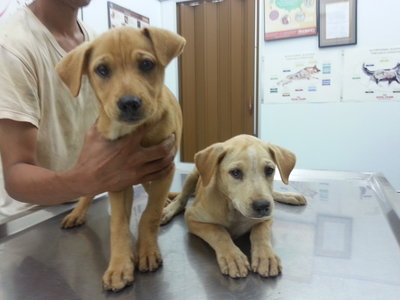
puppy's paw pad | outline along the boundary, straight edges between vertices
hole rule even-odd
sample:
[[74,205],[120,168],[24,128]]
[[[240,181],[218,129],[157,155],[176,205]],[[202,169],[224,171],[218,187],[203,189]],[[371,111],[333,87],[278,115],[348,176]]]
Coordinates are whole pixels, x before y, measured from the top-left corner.
[[109,267],[106,271],[103,276],[103,286],[104,290],[108,290],[110,291],[117,292],[128,286],[132,284],[134,280],[134,264],[131,262],[119,266]]
[[67,229],[83,225],[86,221],[86,215],[84,214],[80,214],[72,212],[66,216],[61,223],[61,228],[66,229]]
[[272,253],[271,254],[265,253],[264,254],[258,255],[253,255],[252,260],[252,268],[253,272],[257,273],[264,277],[275,277],[279,275],[282,271],[282,268],[281,263],[279,257]]
[[217,254],[217,259],[220,269],[222,273],[229,276],[233,278],[242,278],[247,276],[249,272],[250,266],[249,262],[246,256],[238,249],[234,249],[229,251],[223,251]]

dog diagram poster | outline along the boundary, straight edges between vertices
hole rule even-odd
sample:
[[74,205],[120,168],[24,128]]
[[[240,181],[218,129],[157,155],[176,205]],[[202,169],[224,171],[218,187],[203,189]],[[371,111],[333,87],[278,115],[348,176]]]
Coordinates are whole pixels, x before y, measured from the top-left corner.
[[344,56],[343,89],[343,101],[400,101],[400,46],[394,47],[375,49],[355,49],[346,51]]
[[265,40],[271,40],[294,37],[311,35],[315,35],[317,31],[316,0],[265,0]]
[[108,1],[108,8],[109,28],[112,28],[124,26],[130,26],[136,28],[141,28],[146,27],[150,25],[150,18],[143,16],[128,9],[118,5],[112,2]]
[[267,103],[282,103],[305,102],[331,102],[340,101],[341,93],[341,79],[342,57],[341,52],[333,52],[324,54],[318,53],[291,54],[274,57],[265,62],[266,78],[265,96],[264,98]]

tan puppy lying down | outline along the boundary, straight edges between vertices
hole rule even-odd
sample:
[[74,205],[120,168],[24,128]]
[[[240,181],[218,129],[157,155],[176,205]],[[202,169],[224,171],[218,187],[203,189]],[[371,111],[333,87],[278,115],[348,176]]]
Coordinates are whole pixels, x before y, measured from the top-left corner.
[[183,191],[164,209],[162,223],[166,223],[176,214],[183,210],[190,196],[194,193],[196,198],[194,202],[185,212],[185,219],[191,232],[204,240],[215,250],[219,266],[222,273],[235,278],[247,276],[250,266],[248,259],[235,244],[232,240],[250,231],[251,253],[251,269],[262,276],[277,276],[281,271],[281,265],[279,257],[273,252],[270,239],[274,201],[294,205],[306,205],[306,200],[302,195],[295,193],[283,193],[273,191],[273,177],[277,166],[282,180],[287,185],[289,175],[295,166],[295,155],[287,150],[275,145],[270,144],[248,135],[239,135],[224,142],[214,144],[199,152],[195,156],[195,167],[184,183]]
[[[172,94],[164,85],[164,69],[172,59],[182,52],[185,42],[183,38],[173,33],[158,28],[148,28],[141,30],[126,27],[110,30],[91,42],[83,44],[65,56],[57,67],[57,73],[75,96],[79,93],[82,75],[87,76],[99,102],[99,117],[96,125],[99,132],[106,138],[112,140],[128,134],[132,134],[141,126],[149,126],[150,130],[143,139],[143,146],[156,145],[174,133],[176,137],[176,150],[180,144],[182,121],[180,107]],[[129,228],[133,196],[132,186],[118,192],[109,192],[111,207],[111,256],[108,268],[103,277],[104,288],[116,291],[121,289],[132,282],[134,278],[134,255],[132,249],[132,239]],[[139,223],[136,259],[140,271],[151,271],[157,269],[162,261],[157,239],[162,211],[175,172],[171,172],[168,176],[160,180],[144,184],[149,197],[147,205]],[[86,212],[91,202],[92,197],[82,197],[74,210],[64,219],[62,226],[67,229],[84,223]]]

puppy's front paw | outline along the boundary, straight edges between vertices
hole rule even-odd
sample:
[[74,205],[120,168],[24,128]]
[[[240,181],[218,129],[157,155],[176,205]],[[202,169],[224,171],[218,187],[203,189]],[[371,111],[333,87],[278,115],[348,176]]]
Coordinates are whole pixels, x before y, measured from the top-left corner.
[[282,269],[280,258],[276,255],[275,255],[273,251],[265,249],[267,250],[255,250],[252,255],[252,264],[251,264],[253,272],[257,273],[264,277],[273,277],[277,276],[281,273]]
[[168,206],[163,209],[163,211],[162,216],[160,222],[160,226],[165,225],[171,221],[171,220],[174,216],[173,212],[169,209],[168,210]]
[[170,202],[167,206],[164,207],[160,223],[161,225],[165,225],[166,224],[172,220],[174,216],[180,213],[184,210],[184,205],[183,208],[180,202],[175,200],[175,201]]
[[138,254],[138,266],[140,271],[143,272],[154,271],[158,269],[162,264],[162,259],[161,254],[158,247],[156,246],[152,246],[154,247],[139,247]]
[[307,204],[307,200],[306,199],[302,194],[298,194],[294,193],[293,197],[293,199],[294,197],[293,202],[297,204],[294,205],[305,205]]
[[110,262],[110,264],[103,276],[103,288],[106,290],[110,290],[114,292],[117,292],[129,285],[131,285],[134,279],[134,268],[133,257],[126,257],[119,261]]
[[65,217],[61,223],[61,228],[66,229],[67,229],[79,226],[85,223],[86,221],[86,214],[84,213],[76,212],[73,210],[72,212]]
[[236,247],[237,248],[228,249],[227,251],[223,251],[217,252],[217,259],[220,269],[222,273],[229,276],[233,278],[242,278],[247,276],[250,268],[250,265],[248,259],[245,254],[242,253],[240,249]]
[[273,197],[275,201],[280,203],[298,206],[306,205],[307,204],[307,200],[306,199],[302,194],[290,192],[273,192]]

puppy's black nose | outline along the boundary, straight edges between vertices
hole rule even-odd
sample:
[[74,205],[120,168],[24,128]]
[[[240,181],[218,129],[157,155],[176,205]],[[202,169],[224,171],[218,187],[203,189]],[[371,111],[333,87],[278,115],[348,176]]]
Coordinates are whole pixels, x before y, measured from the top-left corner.
[[120,111],[119,114],[119,120],[124,122],[131,123],[137,122],[139,120],[143,118],[142,101],[139,97],[131,95],[126,95],[124,96],[123,96],[118,100],[117,105]]
[[124,95],[126,96],[122,96],[118,101],[118,106],[121,111],[125,113],[135,113],[141,108],[142,104],[142,100],[138,97],[130,95]]
[[263,216],[268,215],[269,211],[271,205],[269,201],[261,199],[257,200],[255,200],[252,204],[252,208],[261,216]]

